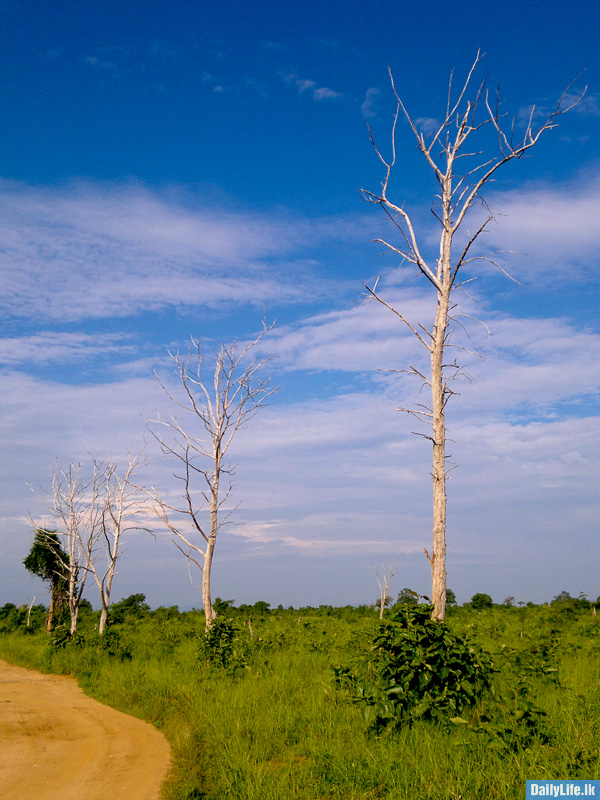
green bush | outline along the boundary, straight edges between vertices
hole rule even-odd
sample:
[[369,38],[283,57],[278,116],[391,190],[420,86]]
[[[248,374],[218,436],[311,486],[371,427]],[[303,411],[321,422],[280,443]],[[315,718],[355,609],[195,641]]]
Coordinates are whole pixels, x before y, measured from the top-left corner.
[[354,674],[346,668],[335,670],[342,683],[350,684],[354,700],[362,705],[365,720],[372,729],[379,730],[389,725],[398,726],[419,719],[446,721],[456,716],[466,707],[473,706],[490,686],[492,665],[490,656],[472,645],[466,638],[455,633],[445,624],[431,619],[432,605],[402,605],[389,620],[380,625],[372,643],[371,654],[363,674]]
[[211,666],[223,669],[229,672],[234,672],[247,665],[247,648],[241,638],[241,630],[232,619],[216,618],[200,638],[199,650],[201,655]]

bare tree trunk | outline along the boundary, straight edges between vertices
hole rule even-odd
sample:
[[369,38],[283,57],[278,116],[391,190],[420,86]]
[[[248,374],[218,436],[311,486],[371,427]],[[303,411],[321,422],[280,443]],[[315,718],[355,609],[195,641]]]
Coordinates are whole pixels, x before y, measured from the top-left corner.
[[55,602],[55,593],[52,587],[50,599],[50,604],[45,624],[45,628],[46,632],[50,633],[53,629],[54,624]]
[[447,326],[448,308],[447,298],[442,297],[439,302],[433,332],[433,346],[431,358],[432,420],[433,456],[433,548],[430,560],[432,587],[432,602],[434,606],[434,617],[441,621],[445,620],[446,574],[446,506],[447,502],[446,489],[446,458],[445,391],[443,369],[444,344]]
[[210,627],[216,616],[212,603],[211,592],[211,573],[214,549],[217,540],[211,535],[206,546],[203,569],[202,582],[202,592],[204,612],[207,626]]
[[101,637],[105,630],[107,622],[108,611],[108,607],[106,603],[101,596],[101,602],[102,606],[98,629],[98,633]]
[[221,463],[220,441],[222,437],[218,434],[213,441],[213,473],[210,485],[210,532],[207,539],[202,568],[202,593],[206,624],[209,628],[217,616],[212,605],[211,582],[211,575],[213,558],[219,526],[219,487],[222,468]]
[[26,627],[29,628],[30,626],[30,622],[32,609],[36,599],[37,599],[37,596],[34,596],[33,600],[31,602],[28,606],[28,611],[27,616]]

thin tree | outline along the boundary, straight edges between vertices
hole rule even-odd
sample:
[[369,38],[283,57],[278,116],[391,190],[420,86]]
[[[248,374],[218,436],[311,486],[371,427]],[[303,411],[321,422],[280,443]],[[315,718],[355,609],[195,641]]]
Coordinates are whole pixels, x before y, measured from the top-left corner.
[[382,575],[380,576],[378,570],[373,570],[380,590],[379,602],[380,611],[379,618],[383,619],[385,607],[391,605],[392,599],[390,593],[391,585],[397,569],[390,564],[386,570],[385,566],[382,570]]
[[253,342],[240,348],[236,342],[229,346],[222,345],[217,355],[214,370],[205,367],[205,360],[199,341],[194,340],[185,357],[171,353],[182,390],[183,401],[177,397],[157,378],[162,388],[176,405],[188,413],[189,424],[183,424],[173,415],[168,421],[154,420],[154,425],[161,426],[163,430],[150,429],[165,455],[174,457],[182,469],[174,474],[182,485],[182,504],[177,505],[161,496],[156,490],[152,491],[155,513],[173,536],[173,542],[188,561],[188,568],[193,564],[201,571],[203,604],[207,627],[216,617],[211,598],[211,573],[218,534],[234,509],[226,508],[232,489],[230,480],[224,488],[223,481],[234,473],[228,459],[229,450],[236,433],[250,422],[275,389],[270,384],[270,378],[259,378],[259,371],[269,358],[248,360],[252,351],[271,328],[265,328]]
[[[399,244],[376,239],[409,264],[416,266],[420,274],[431,286],[437,297],[437,307],[432,324],[413,323],[397,308],[385,299],[378,289],[378,279],[372,287],[365,285],[367,295],[389,309],[412,333],[429,354],[430,368],[426,373],[409,364],[407,371],[419,377],[431,392],[431,405],[419,405],[411,409],[399,408],[429,425],[433,452],[433,544],[431,555],[424,550],[431,565],[433,618],[444,621],[446,605],[446,514],[447,440],[445,415],[447,402],[455,392],[448,382],[461,376],[460,366],[446,355],[454,325],[461,312],[453,300],[453,292],[461,286],[457,279],[462,269],[477,259],[488,260],[504,272],[491,255],[477,255],[474,248],[494,216],[480,194],[501,167],[522,157],[536,145],[542,135],[556,126],[556,119],[579,101],[570,102],[569,87],[560,98],[556,108],[538,126],[536,108],[532,107],[524,132],[517,136],[514,121],[506,127],[498,93],[493,98],[484,81],[473,88],[473,76],[483,56],[479,51],[467,77],[455,100],[451,76],[445,115],[429,135],[420,129],[418,121],[408,113],[397,91],[390,71],[392,87],[397,103],[392,128],[391,158],[386,159],[378,148],[371,133],[372,144],[385,170],[380,192],[362,190],[363,198],[381,207],[399,232]],[[402,205],[395,202],[388,195],[390,181],[396,162],[396,130],[400,116],[405,118],[416,140],[417,146],[440,187],[431,209],[440,227],[439,255],[431,261],[426,257],[412,218]],[[484,210],[483,221],[477,219],[475,231],[458,240],[470,211],[476,206]],[[477,140],[485,131],[492,132],[495,154],[485,155]]]
[[66,590],[70,619],[70,634],[72,638],[76,632],[80,605],[88,575],[92,570],[97,540],[101,534],[103,517],[102,498],[103,466],[94,461],[92,477],[86,480],[81,477],[82,465],[70,465],[65,470],[55,464],[52,483],[51,511],[60,527],[60,537],[65,555],[62,561],[62,566],[66,581]]
[[[135,485],[133,481],[136,472],[147,463],[142,457],[142,450],[135,455],[129,454],[128,463],[122,475],[118,472],[117,465],[111,461],[101,462],[97,456],[93,458],[94,473],[100,475],[99,490],[99,501],[101,516],[101,522],[97,531],[94,556],[89,563],[100,593],[101,609],[98,632],[102,636],[106,627],[113,583],[118,561],[122,554],[123,536],[133,530],[150,530],[137,523],[136,516],[141,510],[142,488]],[[99,559],[100,552],[104,553],[103,558]]]

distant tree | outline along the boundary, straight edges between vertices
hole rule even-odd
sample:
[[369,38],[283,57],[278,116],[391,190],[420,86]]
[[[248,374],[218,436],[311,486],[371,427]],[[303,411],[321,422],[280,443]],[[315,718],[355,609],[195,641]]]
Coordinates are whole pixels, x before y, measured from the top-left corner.
[[569,592],[563,591],[553,598],[552,603],[560,603],[567,602],[573,600],[573,599]]
[[45,627],[48,632],[52,631],[56,616],[59,615],[65,604],[67,597],[67,573],[66,569],[67,557],[56,532],[37,527],[31,549],[23,563],[27,570],[49,584],[50,588],[50,603]]
[[228,610],[233,608],[236,600],[224,600],[220,597],[216,597],[213,602],[213,610],[217,616],[224,613]]
[[376,569],[374,571],[380,590],[380,594],[376,603],[379,607],[380,611],[379,615],[381,620],[383,619],[384,609],[392,605],[392,599],[389,593],[396,570],[397,569],[390,564],[387,569],[383,567],[381,577]]
[[419,594],[408,588],[403,588],[399,593],[397,597],[396,603],[399,604],[414,606],[418,605]]
[[[209,376],[205,376],[204,356],[199,341],[193,341],[186,357],[171,353],[182,390],[181,401],[159,380],[161,386],[174,403],[188,414],[189,424],[182,424],[173,415],[169,421],[155,420],[148,429],[158,441],[164,454],[173,457],[181,469],[174,475],[182,483],[183,495],[180,505],[152,490],[155,514],[173,535],[173,542],[188,561],[188,566],[195,565],[202,574],[202,594],[206,623],[209,628],[216,616],[211,597],[211,577],[214,553],[218,535],[233,511],[222,512],[232,490],[231,482],[225,490],[222,481],[233,473],[233,469],[227,462],[228,452],[236,433],[254,417],[275,389],[270,386],[270,379],[258,377],[259,371],[268,359],[253,359],[248,364],[248,357],[269,329],[265,327],[262,333],[251,343],[240,349],[235,341],[231,346],[222,345],[216,356],[215,368]],[[160,432],[152,425],[161,427],[164,432]]]
[[484,593],[477,593],[472,596],[470,603],[471,607],[475,610],[480,611],[489,608],[493,607],[493,601],[492,597],[488,594]]
[[504,605],[508,607],[513,607],[515,604],[515,600],[514,596],[507,596],[504,600],[503,605]]
[[592,606],[585,593],[581,592],[577,598],[573,597],[567,592],[563,591],[552,600],[552,605],[560,606],[562,611],[566,612],[587,609],[588,609]]
[[114,622],[122,622],[126,619],[139,619],[150,611],[150,607],[146,602],[146,595],[142,593],[135,593],[111,605],[109,618]]
[[[533,108],[523,130],[518,134],[516,123],[505,125],[499,95],[491,96],[484,79],[478,86],[472,87],[472,78],[483,56],[479,51],[465,81],[455,93],[451,77],[447,103],[440,120],[427,120],[434,125],[423,126],[418,118],[409,114],[391,78],[397,105],[392,127],[391,155],[385,158],[371,135],[373,146],[383,166],[384,177],[378,192],[363,190],[363,197],[380,208],[396,228],[398,241],[375,240],[400,256],[400,263],[415,269],[431,287],[435,301],[435,316],[428,325],[407,319],[404,311],[394,306],[378,288],[378,280],[370,287],[365,284],[367,295],[389,309],[412,333],[429,356],[430,363],[426,368],[409,365],[405,371],[418,377],[430,391],[430,405],[419,403],[413,408],[401,408],[429,427],[425,436],[433,446],[433,544],[431,553],[425,552],[431,567],[433,618],[444,621],[446,605],[446,483],[448,467],[446,421],[446,408],[451,397],[457,393],[450,385],[452,380],[468,378],[458,361],[449,355],[449,348],[460,346],[452,336],[468,321],[454,298],[457,290],[472,278],[461,280],[464,271],[480,259],[496,265],[494,254],[480,255],[475,248],[494,215],[483,197],[484,190],[495,180],[497,172],[507,164],[521,159],[536,145],[543,134],[555,127],[557,118],[577,102],[565,106],[566,90],[555,108],[536,125],[538,109]],[[393,201],[388,191],[396,163],[396,128],[401,117],[405,119],[415,138],[417,147],[435,179],[437,190],[432,209],[439,226],[439,246],[429,258],[430,232],[418,237],[414,217],[407,212],[404,201]],[[474,208],[483,209],[483,218],[475,217],[473,231],[464,230]]]
[[453,606],[457,605],[457,599],[455,594],[453,590],[449,588],[447,588],[446,593],[446,602],[448,606]]

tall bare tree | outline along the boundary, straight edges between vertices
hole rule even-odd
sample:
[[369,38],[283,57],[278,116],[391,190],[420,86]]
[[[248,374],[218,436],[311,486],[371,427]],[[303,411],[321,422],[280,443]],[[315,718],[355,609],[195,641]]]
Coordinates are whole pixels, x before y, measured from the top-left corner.
[[167,421],[155,420],[154,424],[162,427],[163,431],[149,428],[165,454],[174,457],[182,469],[174,475],[183,485],[182,505],[175,505],[153,490],[155,513],[172,534],[174,543],[188,560],[188,566],[195,565],[202,572],[202,594],[206,623],[209,627],[215,617],[211,596],[211,573],[216,542],[219,532],[233,512],[225,507],[231,495],[231,482],[223,488],[223,478],[233,475],[233,469],[228,460],[228,453],[235,434],[250,421],[276,389],[270,386],[270,378],[259,378],[259,371],[268,359],[251,358],[251,352],[271,328],[265,328],[253,342],[240,348],[236,342],[229,346],[222,345],[217,355],[214,370],[205,368],[205,360],[199,341],[194,340],[185,357],[171,353],[182,390],[183,401],[177,397],[159,380],[160,385],[175,404],[188,413],[189,424],[181,424],[174,415]]
[[[380,192],[362,191],[364,199],[381,207],[399,232],[399,244],[376,239],[418,270],[438,297],[435,317],[429,326],[409,320],[402,311],[387,301],[378,289],[378,281],[371,287],[365,285],[367,295],[392,311],[403,325],[407,326],[430,356],[430,368],[426,373],[410,365],[406,371],[419,377],[431,391],[431,405],[420,405],[411,409],[402,409],[430,426],[430,439],[433,446],[433,545],[431,555],[425,551],[431,566],[433,617],[444,621],[446,604],[446,441],[446,405],[454,393],[448,382],[459,376],[460,366],[446,355],[453,327],[460,311],[453,300],[453,293],[461,284],[457,281],[462,268],[478,259],[485,259],[502,269],[493,258],[493,254],[478,255],[474,247],[494,216],[482,196],[482,192],[501,167],[522,157],[537,144],[542,135],[556,126],[557,118],[578,102],[565,90],[554,111],[544,116],[538,125],[538,112],[532,107],[522,134],[517,135],[515,121],[507,125],[500,107],[499,95],[491,96],[485,81],[473,86],[474,74],[483,56],[479,51],[462,87],[456,94],[450,78],[447,104],[443,118],[429,134],[419,129],[418,121],[408,113],[397,91],[390,71],[392,87],[397,103],[392,128],[391,158],[385,159],[371,134],[371,142],[385,170]],[[430,261],[425,255],[425,246],[416,233],[414,221],[402,204],[395,202],[388,194],[391,176],[396,165],[396,128],[401,117],[405,118],[416,140],[417,146],[440,188],[431,208],[440,228],[439,255]],[[476,220],[475,230],[458,239],[469,213],[476,206],[483,209],[485,218]],[[484,154],[490,142],[496,150],[493,154]],[[486,142],[485,131],[493,133]]]

